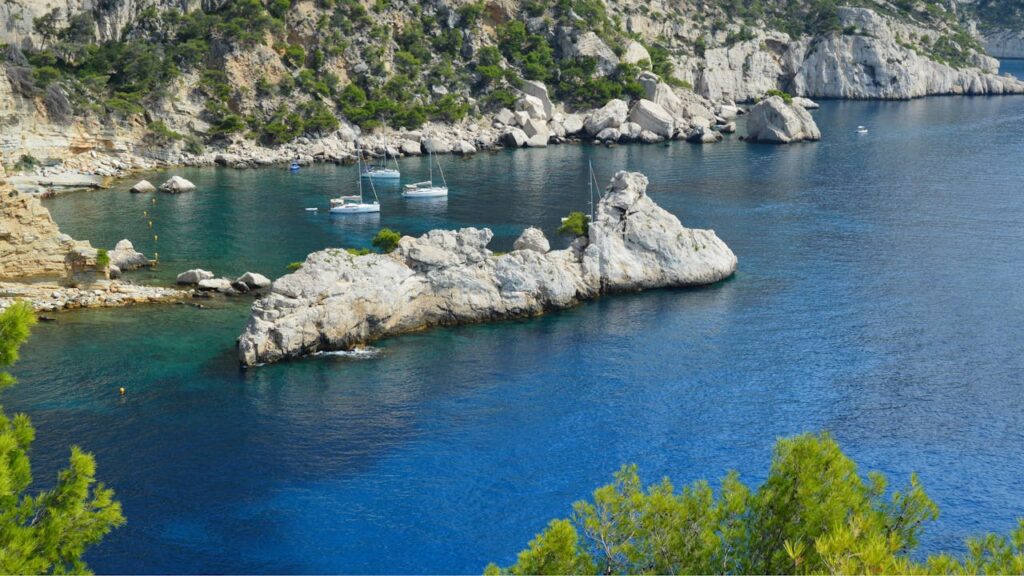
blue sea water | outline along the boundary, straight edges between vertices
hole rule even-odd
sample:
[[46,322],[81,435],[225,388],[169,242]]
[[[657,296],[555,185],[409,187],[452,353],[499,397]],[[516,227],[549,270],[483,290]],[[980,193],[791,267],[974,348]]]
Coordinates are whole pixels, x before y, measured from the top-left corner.
[[[124,236],[163,261],[159,269],[135,277],[163,283],[187,267],[201,266],[229,276],[253,269],[274,277],[308,252],[327,246],[364,246],[381,225],[413,235],[435,227],[488,226],[495,230],[494,250],[506,250],[525,225],[538,224],[553,236],[560,215],[586,207],[587,160],[603,181],[618,169],[642,170],[651,178],[650,195],[689,226],[714,228],[740,257],[738,275],[714,287],[613,296],[537,319],[436,330],[382,341],[377,360],[324,356],[242,371],[233,346],[246,320],[248,301],[211,302],[207,309],[170,305],[68,313],[37,327],[15,371],[21,384],[3,395],[4,408],[28,412],[39,432],[32,461],[39,481],[50,484],[73,442],[96,454],[100,478],[116,490],[129,522],[87,555],[97,572],[478,572],[490,561],[507,564],[535,533],[627,463],[636,462],[649,483],[667,474],[679,484],[736,470],[751,484],[764,478],[775,438],[805,431],[830,430],[863,469],[885,472],[897,487],[916,471],[943,514],[926,532],[921,549],[961,551],[963,537],[988,530],[1007,532],[1024,513],[1024,358],[1024,193],[1024,98],[931,98],[906,103],[826,102],[815,115],[825,137],[819,143],[777,147],[730,140],[713,146],[568,146],[442,159],[452,192],[446,203],[404,201],[393,187],[380,186],[380,218],[344,219],[303,210],[355,189],[355,168],[326,166],[300,170],[179,170],[201,190],[178,196],[129,195],[126,185],[49,200],[46,204],[66,232],[108,247]],[[424,159],[401,160],[405,181],[427,172]]]

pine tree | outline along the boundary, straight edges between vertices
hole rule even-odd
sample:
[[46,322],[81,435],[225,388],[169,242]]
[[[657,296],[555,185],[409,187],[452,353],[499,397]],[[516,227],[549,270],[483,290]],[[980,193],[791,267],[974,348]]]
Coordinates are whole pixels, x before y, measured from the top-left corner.
[[[54,489],[31,494],[32,478],[28,453],[35,433],[27,416],[19,413],[10,419],[0,408],[0,574],[87,573],[88,569],[81,557],[88,547],[97,543],[114,528],[125,523],[119,502],[113,501],[113,491],[95,481],[95,462],[92,455],[72,446],[68,469],[60,471]],[[19,347],[27,338],[35,319],[31,307],[24,303],[16,303],[0,314],[0,389],[15,384],[15,379],[4,370],[17,360]]]

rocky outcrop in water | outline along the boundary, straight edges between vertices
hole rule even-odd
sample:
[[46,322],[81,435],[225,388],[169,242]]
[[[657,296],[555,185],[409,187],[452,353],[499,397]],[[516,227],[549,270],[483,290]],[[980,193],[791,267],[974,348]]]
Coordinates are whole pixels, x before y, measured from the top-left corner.
[[755,142],[786,143],[817,140],[821,139],[821,133],[811,115],[806,109],[795,103],[788,103],[780,96],[771,96],[763,100],[750,110],[747,121],[747,140]]
[[711,230],[685,229],[676,217],[657,206],[646,194],[647,178],[639,173],[618,172],[597,207],[597,215],[586,236],[578,238],[568,250],[547,250],[547,242],[538,229],[528,229],[509,254],[496,256],[486,248],[493,235],[489,229],[434,230],[417,238],[403,237],[394,253],[356,256],[335,248],[310,254],[299,270],[273,282],[270,294],[253,305],[252,314],[239,343],[239,360],[249,366],[326,350],[343,349],[380,338],[437,325],[453,325],[533,315],[570,306],[603,293],[654,288],[705,285],[725,279],[735,272],[737,257]]

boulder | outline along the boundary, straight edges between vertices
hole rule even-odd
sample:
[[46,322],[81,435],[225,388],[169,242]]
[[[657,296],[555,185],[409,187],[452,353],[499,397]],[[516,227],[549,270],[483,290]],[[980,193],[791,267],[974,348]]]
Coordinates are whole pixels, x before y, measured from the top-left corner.
[[595,136],[602,131],[608,128],[616,128],[626,120],[629,110],[626,102],[619,99],[612,99],[601,108],[592,112],[588,117],[584,124],[584,128],[589,135]]
[[576,135],[584,131],[584,118],[578,114],[567,114],[562,122],[566,135]]
[[543,82],[532,80],[523,80],[521,84],[520,89],[523,93],[539,100],[542,105],[545,119],[549,119],[553,118],[554,112],[553,106],[549,96],[548,90]]
[[604,142],[617,142],[621,137],[621,131],[617,128],[606,128],[596,135],[595,134],[595,139]]
[[429,153],[438,154],[449,154],[452,150],[452,144],[446,139],[434,136],[430,137],[425,137],[421,142],[421,149]]
[[529,112],[522,110],[517,110],[514,114],[514,118],[513,123],[521,127],[525,125],[531,118]]
[[624,122],[618,129],[620,132],[620,139],[625,141],[632,142],[638,140],[643,130],[642,126],[634,122]]
[[175,175],[161,185],[159,189],[162,192],[176,194],[196,190],[196,186],[189,181],[179,176]]
[[197,288],[202,291],[214,291],[227,294],[235,293],[235,291],[230,280],[223,278],[212,278],[200,280],[197,285]]
[[403,140],[399,146],[401,153],[405,155],[419,155],[423,154],[421,145],[418,141],[410,140]]
[[432,327],[531,316],[572,306],[605,293],[712,284],[733,275],[738,261],[733,253],[711,230],[686,229],[675,216],[659,207],[646,195],[647,180],[642,174],[618,172],[600,201],[587,235],[565,250],[544,250],[540,232],[524,232],[516,249],[497,259],[486,247],[494,235],[489,229],[433,230],[417,238],[403,237],[394,253],[354,256],[342,250],[326,250],[310,254],[300,269],[275,281],[269,294],[255,302],[238,346],[239,361],[248,366],[329,350],[344,349],[385,337]]
[[151,265],[147,257],[143,254],[135,250],[133,245],[129,240],[123,239],[117,243],[114,249],[108,252],[111,264],[117,266],[121,271],[137,269]]
[[550,133],[546,123],[540,119],[531,119],[524,125],[523,130],[527,137],[526,145],[529,147],[546,147],[550,138]]
[[530,95],[524,94],[517,99],[515,105],[517,112],[525,112],[530,119],[537,119],[546,120],[548,116],[545,110],[544,103],[538,98]]
[[268,278],[258,273],[247,272],[236,280],[236,283],[240,283],[245,285],[251,289],[256,289],[269,287],[272,283]]
[[141,180],[130,188],[130,193],[149,193],[154,192],[157,190],[155,186],[147,180]]
[[548,124],[548,130],[554,137],[559,138],[565,138],[566,132],[564,125],[560,122],[556,120],[551,120]]
[[729,122],[720,126],[718,129],[721,133],[726,134],[736,133],[736,122]]
[[550,244],[541,229],[534,227],[529,227],[523,231],[519,238],[513,243],[513,251],[526,250],[531,250],[542,253],[547,253],[550,249]]
[[792,97],[792,104],[803,108],[808,110],[812,110],[819,109],[820,105],[816,102],[808,98],[802,97]]
[[724,138],[720,133],[709,128],[701,126],[694,126],[686,135],[686,141],[691,143],[706,144],[715,143],[720,141]]
[[502,142],[506,147],[515,148],[521,147],[525,145],[529,139],[526,134],[522,129],[513,127],[505,131],[502,136]]
[[740,110],[737,106],[725,104],[720,106],[717,114],[727,121],[735,118],[740,114]]
[[651,58],[647,49],[641,44],[634,40],[630,40],[627,44],[623,53],[620,59],[622,63],[629,64],[638,64],[645,61],[650,62]]
[[781,96],[772,96],[762,100],[749,111],[746,128],[748,141],[755,142],[784,143],[819,140],[821,136],[820,131],[810,114],[802,107],[786,103]]
[[465,140],[459,140],[454,147],[454,151],[458,154],[467,156],[477,153],[477,149],[472,144]]
[[675,131],[675,125],[672,117],[666,109],[660,105],[650,100],[644,99],[640,99],[634,106],[629,115],[629,120],[639,125],[643,130],[647,130],[655,133],[665,138],[671,138]]
[[214,279],[214,275],[212,272],[201,269],[191,269],[180,274],[176,278],[176,283],[186,285],[195,285],[204,280]]
[[620,61],[613,51],[595,32],[591,31],[580,35],[574,44],[566,46],[563,42],[563,52],[576,59],[587,58],[593,58],[597,66],[597,72],[605,77],[614,72]]
[[497,113],[494,119],[502,124],[507,125],[511,124],[515,118],[513,112],[507,108],[501,108]]
[[649,144],[660,142],[666,139],[659,135],[649,131],[645,130],[640,133],[639,140],[644,143]]

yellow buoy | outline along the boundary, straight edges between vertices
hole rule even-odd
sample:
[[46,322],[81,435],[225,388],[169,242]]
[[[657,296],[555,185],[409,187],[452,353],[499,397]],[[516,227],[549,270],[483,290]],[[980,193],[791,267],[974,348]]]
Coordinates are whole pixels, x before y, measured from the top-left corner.
[[158,239],[158,235],[154,235],[154,241],[157,241]]
[[126,390],[124,387],[120,387],[119,390],[121,396],[123,396],[126,394]]
[[152,228],[153,226],[153,224],[151,220],[148,223],[149,227]]
[[145,218],[146,217],[148,216],[148,211],[144,211],[143,213]]

